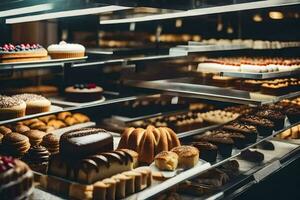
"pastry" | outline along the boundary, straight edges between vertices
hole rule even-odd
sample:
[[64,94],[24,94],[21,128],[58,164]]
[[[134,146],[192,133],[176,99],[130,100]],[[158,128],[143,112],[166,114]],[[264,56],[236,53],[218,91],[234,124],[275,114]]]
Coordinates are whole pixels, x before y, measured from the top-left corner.
[[41,45],[37,44],[31,44],[33,45],[27,44],[20,44],[16,45],[8,44],[3,45],[5,46],[0,47],[0,59],[2,63],[22,62],[29,61],[42,60],[46,60],[48,59],[47,52]]
[[54,120],[50,120],[47,124],[47,126],[51,126],[55,128],[56,129],[58,129],[66,127],[66,124],[63,122],[59,120],[53,119]]
[[237,177],[240,173],[239,172],[239,164],[237,160],[230,160],[226,162],[219,166],[218,169],[224,172],[228,175],[230,179]]
[[47,172],[49,159],[50,154],[48,150],[45,147],[41,146],[32,146],[29,150],[25,155],[23,159],[30,167],[33,170],[38,172],[45,173]]
[[24,101],[13,97],[4,96],[0,95],[0,120],[6,120],[8,119],[21,117],[25,116],[26,104]]
[[145,163],[149,164],[153,162],[155,155],[162,151],[167,151],[172,149],[172,148],[180,145],[179,141],[176,134],[169,128],[164,127],[156,128],[152,126],[148,126],[147,129],[137,128],[129,128],[124,131],[118,146],[118,149],[127,148],[131,149],[139,153],[139,163]]
[[60,153],[65,156],[67,157],[71,156],[76,155],[77,158],[83,157],[85,156],[112,150],[113,148],[113,139],[111,134],[107,131],[103,129],[95,128],[84,128],[82,129],[73,130],[62,134],[60,140]]
[[93,186],[94,187],[93,190],[93,199],[96,200],[102,200],[107,199],[107,191],[110,186],[109,184],[101,182],[102,181],[100,181],[96,182]]
[[25,199],[29,198],[30,194],[32,193],[33,185],[33,174],[29,167],[23,162],[14,158],[5,156],[0,156],[0,189],[0,193],[1,199],[5,200],[18,199]]
[[46,135],[42,138],[42,142],[41,145],[47,148],[47,149],[52,155],[55,154],[59,153],[59,137],[51,133],[50,133]]
[[241,118],[240,117],[240,121],[245,123],[248,124],[256,126],[257,129],[259,133],[259,135],[263,136],[267,136],[271,135],[275,127],[274,123],[271,121],[267,119],[252,115],[247,115],[249,116],[245,116]]
[[45,123],[48,123],[50,120],[55,119],[56,119],[56,116],[54,115],[46,115],[48,116],[43,116],[38,118],[39,120]]
[[49,165],[49,173],[57,176],[80,182],[81,183],[90,184],[103,179],[122,172],[133,169],[133,159],[130,154],[121,154],[118,152],[111,151],[113,152],[109,152],[98,154],[92,155],[81,159],[67,158],[63,157],[59,154],[56,154],[51,157]]
[[32,114],[44,112],[48,112],[50,109],[51,103],[49,100],[42,96],[34,94],[25,93],[25,94],[14,95],[13,97],[24,101],[26,104],[26,114]]
[[84,200],[92,199],[93,191],[93,185],[87,185],[75,183],[74,183],[70,184],[70,185],[68,194],[70,198],[75,199],[86,199]]
[[286,112],[286,114],[289,120],[292,124],[295,123],[299,122],[300,120],[300,106],[297,106],[289,108]]
[[126,182],[130,180],[132,178],[123,174],[118,174],[116,175],[111,177],[112,179],[116,181],[116,189],[115,198],[118,199],[122,199],[126,197]]
[[91,121],[89,120],[91,119],[87,116],[83,114],[79,113],[75,113],[71,116],[74,118],[80,123],[83,123]]
[[27,126],[23,125],[18,125],[14,127],[14,131],[20,133],[22,133],[30,130],[31,129]]
[[145,188],[151,186],[152,182],[152,172],[150,168],[148,167],[140,167],[133,170],[136,172],[138,172],[142,174],[142,182],[141,186],[143,190]]
[[228,131],[237,132],[243,134],[245,137],[246,143],[255,143],[257,139],[258,132],[255,126],[251,125],[243,124],[235,121],[233,122],[232,122],[223,126],[222,129]]
[[68,125],[66,126],[71,126],[79,123],[79,122],[76,118],[72,117],[68,117],[63,121]]
[[197,182],[195,183],[200,184],[208,185],[208,186],[217,188],[222,186],[226,184],[229,180],[229,176],[225,173],[218,169],[212,169],[202,174],[195,179],[193,179],[193,182]]
[[203,142],[199,141],[197,142],[193,142],[192,145],[198,149],[200,153],[200,158],[208,162],[215,162],[217,157],[217,153],[218,149],[216,145],[213,144],[208,142]]
[[221,134],[215,135],[215,133],[210,131],[208,131],[203,134],[194,136],[193,139],[196,141],[204,141],[209,142],[216,145],[218,147],[218,151],[223,157],[227,157],[231,156],[234,142],[232,138],[228,137],[228,135],[223,135]]
[[0,133],[4,135],[5,135],[12,132],[13,131],[9,128],[5,126],[0,126]]
[[201,114],[201,116],[203,119],[205,121],[212,124],[221,124],[229,122],[235,119],[240,115],[236,113],[233,113],[220,110],[213,110],[215,111],[211,111]]
[[63,41],[62,41],[58,44],[53,44],[51,45],[47,48],[48,52],[52,59],[56,59],[73,58],[77,58],[84,57],[85,51],[85,47],[79,44],[75,44],[67,43]]
[[38,130],[48,133],[49,133],[55,130],[55,128],[51,126],[47,126],[46,125],[42,126],[40,126],[39,125]]
[[241,149],[245,147],[246,147],[247,143],[247,141],[244,135],[240,133],[236,132],[220,130],[217,129],[217,130],[212,131],[213,136],[216,137],[223,138],[221,137],[226,137],[231,138],[234,142],[235,147],[239,148],[237,149]]
[[188,169],[193,167],[198,163],[199,159],[199,150],[196,148],[192,146],[180,146],[173,148],[171,151],[177,154],[178,156],[178,167],[186,169]]
[[70,86],[65,89],[66,98],[70,101],[81,102],[87,102],[94,101],[98,100],[102,98],[103,88],[100,87],[93,83],[88,83],[90,84],[75,84],[74,86]]
[[138,166],[138,160],[139,154],[136,152],[130,149],[119,149],[115,150],[116,153],[121,152],[125,152],[123,153],[128,154],[132,157],[133,167],[133,168],[137,168]]
[[255,146],[260,149],[272,151],[275,150],[275,147],[273,143],[269,141],[263,141],[261,142]]
[[20,157],[24,155],[28,151],[30,147],[29,138],[21,134],[13,132],[12,132],[5,135],[4,136],[2,140],[3,149],[7,155],[11,155],[15,157]]
[[30,119],[22,121],[21,124],[24,125],[29,126],[34,123],[39,122],[41,121],[35,118],[32,119]]
[[250,162],[254,162],[258,163],[263,161],[264,159],[264,154],[261,153],[257,151],[248,150],[248,149],[246,150],[241,152],[240,157],[241,155],[241,158],[245,160]]
[[45,123],[41,121],[39,121],[32,123],[29,127],[32,129],[41,129],[39,128],[43,127],[47,125]]
[[256,116],[264,118],[271,120],[274,124],[275,127],[273,128],[277,131],[283,129],[285,120],[285,115],[280,112],[281,111],[271,110],[262,110],[264,111],[259,111],[254,115],[258,115]]
[[59,120],[63,121],[67,118],[72,116],[72,113],[70,112],[62,112],[56,115],[58,116],[56,118]]
[[174,171],[177,167],[178,163],[178,159],[179,159],[177,154],[171,151],[162,151],[156,155],[154,159],[155,165],[157,168],[164,171],[164,170],[169,171]]
[[28,137],[31,145],[33,146],[38,145],[42,142],[42,138],[46,135],[46,133],[38,130],[31,130],[27,131],[22,133],[22,134]]

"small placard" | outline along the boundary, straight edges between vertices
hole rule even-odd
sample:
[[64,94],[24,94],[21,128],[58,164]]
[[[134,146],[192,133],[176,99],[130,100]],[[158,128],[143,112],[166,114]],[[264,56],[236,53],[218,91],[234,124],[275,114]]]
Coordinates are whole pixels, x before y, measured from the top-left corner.
[[260,170],[253,175],[256,182],[259,182],[269,175],[273,173],[274,171],[278,170],[281,166],[281,164],[279,160],[277,160],[271,163],[271,164]]

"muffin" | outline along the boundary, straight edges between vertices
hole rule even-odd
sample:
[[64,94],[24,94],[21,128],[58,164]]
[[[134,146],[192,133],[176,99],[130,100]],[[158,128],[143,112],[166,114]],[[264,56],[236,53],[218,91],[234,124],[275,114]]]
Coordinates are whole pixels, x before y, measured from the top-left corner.
[[49,152],[45,147],[41,146],[32,146],[29,150],[25,155],[23,159],[30,167],[32,170],[43,173],[47,173],[49,160],[50,153]]
[[251,125],[243,124],[239,122],[232,122],[228,124],[227,124],[222,127],[222,129],[228,131],[237,132],[243,134],[245,137],[245,139],[248,144],[251,143],[255,143],[257,139],[258,132],[255,126]]
[[253,115],[249,115],[241,118],[240,119],[241,122],[255,126],[256,126],[257,129],[259,133],[259,135],[263,136],[267,136],[271,135],[273,131],[275,128],[275,126],[273,122],[265,118],[263,118],[256,116]]
[[26,104],[23,100],[13,97],[4,96],[0,95],[0,120],[4,120],[21,117],[25,116]]
[[234,140],[227,135],[221,134],[215,134],[214,132],[208,131],[205,134],[197,136],[193,136],[196,141],[204,141],[209,142],[217,146],[218,147],[218,151],[222,157],[229,157],[231,156],[234,143]]
[[300,108],[299,106],[295,107],[297,106],[293,107],[292,107],[287,110],[286,113],[289,120],[292,124],[296,123],[300,121]]
[[53,44],[48,47],[48,52],[52,59],[58,59],[73,58],[77,58],[84,57],[85,53],[85,47],[79,44],[75,44],[67,43],[63,41],[62,41],[58,44]]
[[192,146],[188,146],[182,145],[184,146],[179,146],[172,149],[171,151],[177,154],[178,156],[178,167],[186,169],[192,168],[193,167],[198,163],[199,159],[199,150],[196,148]]
[[177,168],[178,162],[178,155],[176,153],[169,151],[163,151],[161,152],[155,156],[154,161],[155,161],[155,165],[158,169],[163,170],[169,171],[173,171]]
[[43,96],[34,94],[24,93],[25,94],[14,95],[13,97],[24,101],[26,104],[26,114],[32,114],[44,112],[48,112],[50,110],[51,102]]
[[277,131],[283,129],[285,120],[285,115],[278,111],[274,110],[263,110],[256,113],[257,116],[271,120],[274,124],[275,126],[275,130]]
[[207,142],[203,142],[199,141],[200,142],[195,142],[191,144],[198,149],[201,154],[200,153],[200,158],[208,162],[215,162],[217,157],[217,150],[218,150],[217,146],[211,143]]

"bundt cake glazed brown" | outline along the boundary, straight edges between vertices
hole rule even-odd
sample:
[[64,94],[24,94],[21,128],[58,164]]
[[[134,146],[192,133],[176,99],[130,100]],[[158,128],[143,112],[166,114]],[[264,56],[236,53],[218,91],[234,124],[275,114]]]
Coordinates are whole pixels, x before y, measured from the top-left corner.
[[141,128],[133,128],[131,127],[126,129],[123,133],[119,144],[118,149],[126,148],[131,149],[139,153],[139,164],[149,164],[153,162],[155,155],[163,151],[168,151],[175,147],[180,146],[180,142],[175,132],[171,129],[167,127],[161,127],[157,128],[153,126],[149,126],[145,129]]
[[33,174],[29,167],[23,162],[12,157],[4,156],[0,156],[0,199],[6,200],[17,199],[27,199],[30,194],[32,193],[33,189]]

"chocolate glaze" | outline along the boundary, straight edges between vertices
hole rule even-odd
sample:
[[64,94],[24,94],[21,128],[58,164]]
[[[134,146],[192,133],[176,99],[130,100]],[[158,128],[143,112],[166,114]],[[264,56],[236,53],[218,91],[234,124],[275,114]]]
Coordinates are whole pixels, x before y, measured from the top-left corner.
[[28,162],[29,163],[37,164],[42,163],[50,161],[49,160],[50,153],[49,152],[45,147],[41,146],[32,146],[24,157],[24,161]]

